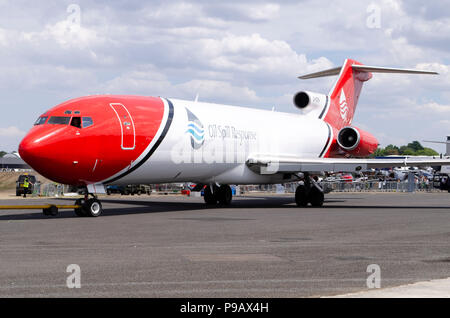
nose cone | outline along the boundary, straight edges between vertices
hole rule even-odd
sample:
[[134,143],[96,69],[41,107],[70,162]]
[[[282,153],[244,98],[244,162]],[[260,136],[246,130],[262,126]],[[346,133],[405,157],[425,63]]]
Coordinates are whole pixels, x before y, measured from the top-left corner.
[[19,149],[18,150],[20,155],[23,160],[33,168],[36,166],[43,154],[43,147],[39,142],[35,142],[39,137],[34,133],[28,133],[23,139],[19,145]]
[[19,153],[22,159],[40,174],[49,179],[60,183],[69,184],[73,184],[77,183],[71,178],[70,167],[71,169],[69,159],[64,156],[70,155],[70,149],[66,149],[61,144],[64,140],[61,141],[61,133],[65,127],[58,127],[46,128],[37,126],[33,128],[23,139],[19,146]]

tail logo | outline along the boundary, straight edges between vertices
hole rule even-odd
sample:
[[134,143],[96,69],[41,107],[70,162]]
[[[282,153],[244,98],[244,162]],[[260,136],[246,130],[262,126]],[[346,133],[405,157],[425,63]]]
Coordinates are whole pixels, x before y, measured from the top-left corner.
[[198,149],[203,145],[204,141],[204,129],[203,125],[199,119],[190,111],[186,108],[188,120],[186,134],[190,135],[191,145],[193,149]]
[[344,91],[344,89],[342,88],[340,96],[339,104],[340,106],[340,113],[341,117],[345,122],[347,121],[348,111],[349,111],[347,103],[346,98]]

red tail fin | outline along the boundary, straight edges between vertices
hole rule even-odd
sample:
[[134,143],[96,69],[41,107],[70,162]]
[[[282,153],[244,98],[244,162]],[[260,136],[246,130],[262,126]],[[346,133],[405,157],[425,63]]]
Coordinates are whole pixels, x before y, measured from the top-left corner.
[[319,118],[323,119],[335,128],[339,130],[345,126],[351,125],[363,83],[371,78],[373,73],[394,73],[417,74],[439,74],[433,71],[395,68],[386,67],[368,66],[351,59],[346,59],[342,67],[338,67],[305,75],[298,77],[301,79],[307,79],[328,76],[339,75],[334,87],[330,91],[328,100],[326,106],[320,114]]
[[339,129],[351,125],[363,83],[371,78],[372,74],[369,72],[361,72],[352,68],[352,65],[363,65],[355,60],[347,59],[342,67],[338,78],[334,86],[329,93],[330,103],[328,110],[324,116],[324,120],[337,129]]

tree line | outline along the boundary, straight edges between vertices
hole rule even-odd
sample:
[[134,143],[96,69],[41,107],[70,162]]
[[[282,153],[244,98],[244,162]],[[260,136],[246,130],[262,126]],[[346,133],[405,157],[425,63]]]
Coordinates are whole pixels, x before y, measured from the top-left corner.
[[385,148],[381,148],[381,147],[376,150],[372,156],[375,157],[383,156],[396,155],[420,156],[438,156],[439,154],[434,150],[430,148],[424,147],[421,145],[419,141],[413,141],[405,145],[399,147],[391,144],[387,145]]

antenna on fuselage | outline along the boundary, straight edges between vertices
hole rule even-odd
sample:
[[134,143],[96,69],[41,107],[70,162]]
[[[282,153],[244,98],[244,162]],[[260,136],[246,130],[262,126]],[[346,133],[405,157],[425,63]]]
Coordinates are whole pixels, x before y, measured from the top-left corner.
[[199,93],[197,93],[195,97],[195,98],[194,102],[197,103],[199,98]]

